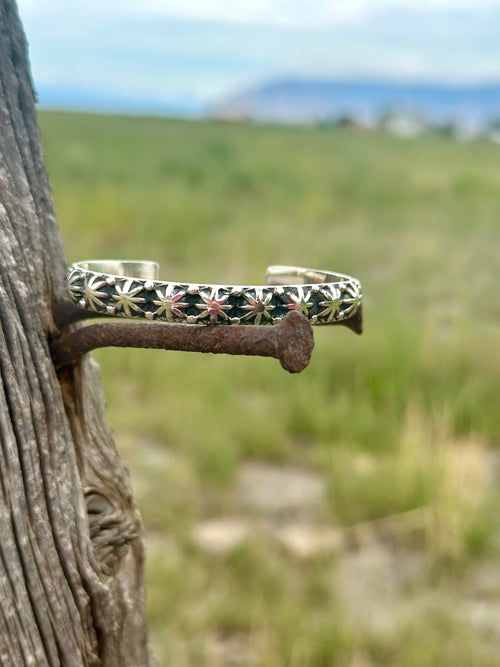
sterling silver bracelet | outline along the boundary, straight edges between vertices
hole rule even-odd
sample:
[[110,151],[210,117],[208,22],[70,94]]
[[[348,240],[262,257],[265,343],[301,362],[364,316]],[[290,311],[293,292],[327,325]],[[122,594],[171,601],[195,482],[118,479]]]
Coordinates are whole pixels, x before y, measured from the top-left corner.
[[68,291],[72,300],[79,308],[104,315],[191,324],[262,325],[276,324],[293,309],[306,316],[311,324],[332,324],[352,317],[358,309],[362,298],[360,281],[342,274],[318,270],[284,266],[270,266],[266,273],[266,286],[245,286],[184,283],[158,280],[159,266],[156,262],[104,260],[76,262],[69,267],[67,277]]

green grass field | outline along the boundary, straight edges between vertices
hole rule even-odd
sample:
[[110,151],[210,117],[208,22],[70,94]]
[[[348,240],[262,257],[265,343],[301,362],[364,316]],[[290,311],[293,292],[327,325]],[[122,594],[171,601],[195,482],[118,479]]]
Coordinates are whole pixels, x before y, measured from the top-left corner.
[[[261,127],[41,112],[40,123],[67,260],[102,258],[155,259],[162,265],[162,277],[188,281],[262,283],[267,264],[292,264],[336,270],[358,277],[363,282],[365,331],[361,338],[342,327],[318,329],[311,366],[297,377],[286,374],[275,360],[114,349],[95,354],[102,368],[110,421],[128,467],[147,531],[148,611],[152,641],[161,665],[183,667],[246,665],[260,667],[484,667],[500,664],[500,411],[498,407],[500,302],[500,147],[480,140],[463,144],[428,136],[414,141],[317,129]],[[278,480],[271,498],[263,496],[266,476]],[[302,551],[288,534],[310,535]],[[294,490],[289,503],[280,485],[288,479]],[[315,490],[313,499],[304,497],[307,479]],[[215,546],[205,543],[209,530],[215,529]]]

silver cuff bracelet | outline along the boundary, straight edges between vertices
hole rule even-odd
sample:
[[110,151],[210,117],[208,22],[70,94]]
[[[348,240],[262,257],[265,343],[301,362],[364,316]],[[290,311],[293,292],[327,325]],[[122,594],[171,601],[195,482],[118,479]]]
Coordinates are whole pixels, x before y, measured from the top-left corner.
[[360,281],[346,275],[318,270],[285,266],[270,266],[266,273],[266,285],[256,286],[222,285],[174,282],[158,280],[159,266],[156,262],[103,260],[76,262],[69,267],[67,277],[69,296],[79,308],[104,315],[192,324],[253,325],[270,325],[278,323],[290,310],[295,310],[307,317],[311,324],[329,324],[348,319],[356,313],[362,298]]

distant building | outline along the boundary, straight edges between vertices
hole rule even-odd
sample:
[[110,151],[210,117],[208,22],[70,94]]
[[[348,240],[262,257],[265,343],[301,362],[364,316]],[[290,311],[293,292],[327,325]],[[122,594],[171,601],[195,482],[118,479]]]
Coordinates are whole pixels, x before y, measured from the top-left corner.
[[500,145],[500,119],[491,123],[488,127],[486,132],[486,136],[492,141]]
[[454,120],[440,124],[434,126],[434,131],[437,133],[455,140],[464,142],[465,141],[469,141],[479,137],[482,133],[482,129],[477,125],[459,120]]
[[415,138],[427,132],[429,128],[427,123],[413,113],[403,110],[389,110],[380,117],[379,124],[380,129],[394,136],[405,138]]

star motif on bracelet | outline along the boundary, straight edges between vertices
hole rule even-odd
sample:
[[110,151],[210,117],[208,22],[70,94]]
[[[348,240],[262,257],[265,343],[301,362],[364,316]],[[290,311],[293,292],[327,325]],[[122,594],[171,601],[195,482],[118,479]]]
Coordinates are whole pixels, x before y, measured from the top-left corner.
[[70,294],[73,299],[77,300],[82,295],[82,291],[83,287],[80,283],[84,282],[84,276],[77,272],[73,272],[68,279],[68,286]]
[[247,302],[247,304],[240,307],[248,313],[242,317],[246,320],[254,317],[253,324],[260,325],[263,319],[269,321],[273,320],[272,319],[271,311],[275,309],[275,306],[270,304],[273,295],[272,291],[264,296],[264,290],[258,287],[255,291],[255,298],[248,293],[244,293],[243,296]]
[[319,305],[325,309],[318,313],[318,316],[328,323],[338,319],[342,302],[340,292],[336,287],[329,287],[331,288],[322,289],[321,294],[325,297],[325,301],[319,301]]
[[289,293],[288,296],[292,301],[292,303],[286,305],[287,309],[291,310],[295,310],[300,313],[308,317],[309,308],[313,307],[313,303],[310,301],[311,297],[311,290],[307,291],[305,294],[302,286],[297,286],[297,290],[298,294]]
[[156,289],[155,291],[158,299],[153,301],[154,305],[158,306],[157,310],[154,312],[154,316],[161,317],[170,323],[176,318],[183,317],[184,314],[181,309],[186,308],[189,304],[186,302],[182,302],[181,299],[185,296],[185,292],[181,291],[175,294],[175,284],[169,284],[162,293],[161,289]]
[[361,293],[359,288],[355,283],[350,283],[345,287],[345,291],[341,301],[343,305],[347,303],[347,307],[343,308],[341,313],[343,318],[346,319],[356,312],[358,308],[361,301]]
[[132,311],[143,313],[142,309],[136,304],[141,303],[145,303],[146,299],[135,296],[144,289],[142,284],[134,288],[132,286],[135,280],[131,279],[127,279],[122,288],[120,285],[116,284],[115,289],[118,295],[112,295],[112,297],[116,302],[115,307],[122,310],[127,317],[133,317]]
[[196,308],[203,311],[197,318],[201,319],[209,317],[210,324],[216,324],[220,318],[222,320],[229,320],[228,316],[225,311],[231,309],[231,305],[225,304],[230,294],[220,295],[219,292],[219,288],[212,288],[209,295],[205,294],[200,290],[199,295],[203,302],[196,304]]
[[89,308],[94,311],[98,311],[98,307],[102,308],[106,307],[105,303],[100,299],[104,298],[108,298],[108,294],[105,292],[99,291],[107,282],[98,276],[91,276],[85,285],[84,292],[84,300],[88,305]]

